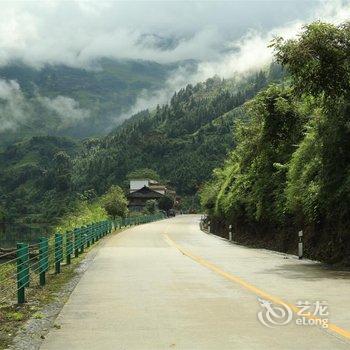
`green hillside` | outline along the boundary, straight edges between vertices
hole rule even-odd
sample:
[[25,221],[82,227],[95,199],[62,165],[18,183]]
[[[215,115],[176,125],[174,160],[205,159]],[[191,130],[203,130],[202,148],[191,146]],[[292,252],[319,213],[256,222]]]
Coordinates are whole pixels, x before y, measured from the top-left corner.
[[0,204],[5,210],[5,216],[7,221],[46,222],[51,222],[67,213],[75,206],[75,202],[78,197],[76,193],[71,186],[71,178],[72,160],[77,154],[79,150],[79,145],[75,141],[60,137],[61,138],[47,136],[43,137],[35,137],[19,142],[7,147],[6,150],[0,153],[0,161],[1,165],[0,172]]
[[304,230],[305,255],[332,263],[350,264],[350,236],[349,232],[350,214],[350,62],[349,54],[350,42],[349,23],[337,26],[325,23],[317,22],[305,27],[303,33],[294,40],[276,39],[274,43],[276,58],[290,73],[291,78],[288,84],[272,85],[260,93],[245,106],[248,118],[246,123],[240,123],[235,130],[236,147],[230,153],[224,165],[215,170],[213,180],[206,184],[201,193],[201,200],[211,219],[211,226],[215,232],[227,237],[229,225],[233,225],[235,240],[256,246],[261,246],[295,253],[298,240],[298,230]]
[[75,178],[77,187],[83,189],[95,189],[98,193],[102,193],[112,184],[122,182],[129,171],[145,167],[154,169],[165,179],[175,186],[181,195],[192,195],[196,193],[203,182],[210,178],[212,169],[220,165],[228,151],[234,146],[232,134],[236,120],[244,117],[242,105],[270,82],[281,79],[282,71],[274,65],[268,73],[262,72],[240,79],[222,80],[218,78],[213,78],[194,86],[190,85],[174,94],[169,104],[158,106],[153,112],[145,111],[133,117],[114,132],[93,145],[86,148],[84,157],[78,159],[75,165]]
[[[87,69],[62,66],[47,65],[40,68],[34,68],[18,63],[0,67],[0,78],[6,82],[13,81],[19,84],[20,96],[17,90],[12,91],[16,94],[15,105],[10,110],[6,110],[10,101],[5,99],[0,95],[0,144],[10,143],[14,140],[27,136],[48,135],[82,137],[102,135],[106,133],[121,122],[118,118],[122,113],[126,113],[134,104],[138,95],[145,90],[151,92],[162,88],[170,74],[180,66],[193,71],[196,67],[195,62],[191,61],[180,62],[171,64],[160,64],[153,62],[134,60],[127,60],[119,61],[105,58],[97,61]],[[8,121],[12,123],[10,127],[5,128]]]
[[0,161],[3,166],[0,171],[0,182],[1,190],[0,205],[6,209],[7,217],[13,220],[36,221],[54,221],[66,213],[70,206],[74,206],[77,198],[92,198],[102,194],[113,184],[125,186],[126,175],[131,171],[146,167],[156,170],[164,180],[169,181],[181,195],[192,196],[197,192],[203,182],[210,178],[212,170],[221,164],[226,154],[234,145],[232,134],[236,121],[245,117],[242,105],[270,82],[281,80],[282,72],[278,66],[272,66],[268,72],[262,72],[238,79],[222,80],[218,78],[213,78],[193,86],[189,85],[175,94],[169,103],[163,106],[158,106],[152,111],[143,111],[132,117],[107,136],[97,139],[89,138],[79,142],[59,137],[39,137],[29,138],[6,147],[0,154]]

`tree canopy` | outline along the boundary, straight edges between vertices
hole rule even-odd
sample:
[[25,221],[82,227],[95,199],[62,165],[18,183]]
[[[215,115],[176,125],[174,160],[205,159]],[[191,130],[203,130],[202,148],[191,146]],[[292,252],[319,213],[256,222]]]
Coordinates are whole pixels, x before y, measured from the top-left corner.
[[107,192],[101,199],[101,201],[102,205],[108,214],[108,215],[114,219],[117,217],[125,217],[128,211],[127,206],[128,202],[126,197],[122,189],[118,186],[111,186],[111,187]]
[[244,106],[247,118],[238,122],[234,135],[236,146],[230,153],[224,165],[213,172],[213,180],[207,183],[201,190],[201,203],[211,217],[219,222],[234,224],[237,232],[246,233],[258,232],[263,237],[278,236],[281,247],[286,247],[290,242],[290,231],[304,229],[313,244],[310,254],[319,259],[330,261],[340,261],[350,255],[350,235],[347,230],[350,223],[350,130],[349,126],[350,104],[350,24],[346,23],[338,26],[320,22],[316,22],[304,27],[300,35],[295,39],[286,40],[278,37],[273,44],[277,61],[285,67],[291,78],[278,85],[272,85],[260,92]]
[[126,175],[126,177],[128,180],[133,179],[145,179],[160,180],[160,176],[159,175],[155,170],[147,168],[140,168],[142,169],[137,169],[130,172]]
[[158,207],[158,205],[157,200],[153,199],[149,199],[151,200],[147,200],[145,204],[145,212],[149,214],[153,214],[157,211]]
[[174,204],[174,199],[168,196],[162,196],[158,201],[158,205],[159,209],[166,211],[167,211],[173,208]]

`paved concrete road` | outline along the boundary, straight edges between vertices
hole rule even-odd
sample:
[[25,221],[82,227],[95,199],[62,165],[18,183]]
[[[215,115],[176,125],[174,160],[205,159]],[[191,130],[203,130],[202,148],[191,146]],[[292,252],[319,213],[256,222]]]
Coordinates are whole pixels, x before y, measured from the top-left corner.
[[[332,349],[350,349],[350,273],[330,271],[316,263],[305,261],[299,262],[297,258],[264,250],[252,249],[236,245],[212,235],[207,235],[198,229],[199,216],[188,215],[132,228],[105,239],[89,269],[84,275],[57,319],[60,329],[52,329],[42,346],[42,350],[80,350],[99,349],[103,350],[214,349]],[[287,325],[268,328],[258,321],[258,312],[263,310],[258,301],[257,296],[277,303],[282,300],[292,307],[299,301],[327,301],[331,328],[327,330],[320,327],[295,324],[297,316]],[[282,320],[276,317],[275,322]]]

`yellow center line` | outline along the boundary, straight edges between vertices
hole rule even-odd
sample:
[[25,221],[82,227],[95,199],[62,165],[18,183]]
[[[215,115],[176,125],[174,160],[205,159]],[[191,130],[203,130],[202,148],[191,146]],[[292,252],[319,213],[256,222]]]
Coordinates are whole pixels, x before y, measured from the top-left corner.
[[[276,304],[287,306],[296,314],[301,310],[297,306],[288,303],[277,297],[270,294],[247,282],[243,279],[222,270],[217,266],[206,260],[198,256],[187,250],[170,238],[168,234],[164,233],[164,238],[169,245],[174,247],[180,251],[181,253],[195,261],[205,267],[211,270],[221,276],[227,279],[240,285],[246,289],[257,295],[266,299]],[[329,323],[327,329],[345,338],[350,339],[350,331],[341,328],[334,324]],[[317,320],[321,320],[320,318],[310,315],[304,315],[309,319]]]

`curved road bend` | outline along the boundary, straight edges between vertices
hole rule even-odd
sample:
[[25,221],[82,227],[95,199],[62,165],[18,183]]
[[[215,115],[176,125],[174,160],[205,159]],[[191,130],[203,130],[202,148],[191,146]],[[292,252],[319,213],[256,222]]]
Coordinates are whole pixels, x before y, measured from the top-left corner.
[[[94,260],[63,308],[56,322],[61,325],[61,329],[52,329],[42,346],[41,350],[131,350],[186,349],[191,350],[224,349],[350,349],[350,273],[327,270],[318,263],[307,261],[299,261],[294,257],[285,258],[282,254],[264,250],[247,248],[230,243],[215,236],[203,233],[198,229],[199,215],[186,215],[128,229],[119,234],[110,236],[103,241]],[[328,330],[315,326],[295,324],[296,315],[289,324],[267,327],[259,322],[257,314],[263,309],[257,300],[258,296],[266,300],[284,301],[293,309],[298,301],[328,302],[328,311],[331,324]],[[276,322],[286,321],[277,317],[271,319]]]

